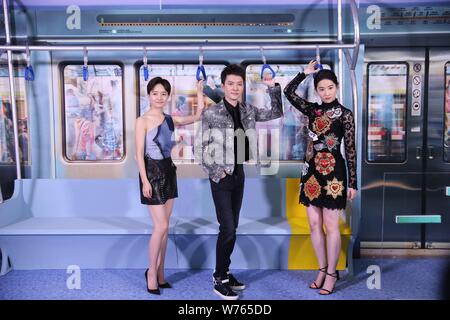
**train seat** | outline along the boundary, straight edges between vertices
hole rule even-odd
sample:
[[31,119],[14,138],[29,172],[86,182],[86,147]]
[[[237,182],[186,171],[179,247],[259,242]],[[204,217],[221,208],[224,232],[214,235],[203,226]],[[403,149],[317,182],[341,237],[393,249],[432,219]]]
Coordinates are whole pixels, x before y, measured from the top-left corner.
[[[84,268],[144,268],[147,262],[147,246],[152,227],[146,208],[137,201],[138,187],[134,179],[111,180],[37,179],[31,180],[16,181],[15,195],[0,206],[0,248],[7,251],[15,269],[62,269],[74,264]],[[234,268],[277,269],[315,269],[315,259],[310,241],[310,232],[304,207],[298,204],[298,179],[288,179],[284,188],[280,188],[276,180],[266,183],[260,179],[248,179],[247,188],[267,190],[268,185],[275,185],[286,198],[286,216],[282,213],[284,205],[271,203],[272,199],[262,199],[258,202],[244,203],[241,213],[233,262]],[[215,261],[215,248],[218,230],[218,226],[208,190],[209,182],[196,179],[179,179],[179,189],[183,196],[176,201],[173,216],[170,222],[166,265],[170,268],[213,268]],[[344,269],[346,265],[346,251],[351,229],[343,223],[342,227],[343,241],[342,261],[337,268]],[[190,199],[191,206],[187,209],[185,199]]]

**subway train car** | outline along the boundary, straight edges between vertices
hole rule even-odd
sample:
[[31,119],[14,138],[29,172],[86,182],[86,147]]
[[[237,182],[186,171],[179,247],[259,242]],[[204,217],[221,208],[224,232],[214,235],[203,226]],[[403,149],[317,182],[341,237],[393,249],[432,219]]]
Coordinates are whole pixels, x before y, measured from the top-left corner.
[[[261,108],[270,109],[270,98],[261,79],[264,67],[269,65],[282,89],[313,59],[319,60],[323,68],[335,71],[339,80],[338,99],[355,115],[358,189],[357,198],[348,204],[340,223],[342,242],[338,269],[348,271],[349,278],[361,272],[360,258],[371,256],[412,256],[449,258],[450,250],[450,7],[449,1],[423,1],[412,4],[406,1],[245,1],[245,5],[233,0],[219,5],[211,1],[132,1],[127,5],[117,2],[98,1],[95,6],[86,1],[4,1],[0,33],[0,90],[2,107],[0,114],[0,228],[1,276],[12,270],[63,269],[76,265],[83,269],[140,269],[147,265],[147,242],[153,228],[145,207],[139,203],[139,187],[134,134],[136,119],[149,108],[146,86],[153,77],[160,76],[170,81],[173,92],[164,113],[181,116],[194,115],[198,107],[196,88],[199,66],[205,67],[205,108],[214,104],[214,96],[221,92],[221,72],[226,65],[239,64],[245,69],[245,101]],[[232,266],[239,269],[316,270],[319,266],[314,255],[305,207],[298,203],[300,178],[307,149],[307,118],[294,108],[283,94],[283,114],[281,118],[257,124],[261,167],[252,159],[245,164],[246,185]],[[166,266],[175,269],[210,269],[214,267],[214,251],[218,227],[208,179],[195,156],[198,127],[196,123],[175,128],[176,145],[171,154],[177,169],[179,197],[176,201],[170,226]],[[311,102],[320,102],[311,77],[299,86],[297,93]]]

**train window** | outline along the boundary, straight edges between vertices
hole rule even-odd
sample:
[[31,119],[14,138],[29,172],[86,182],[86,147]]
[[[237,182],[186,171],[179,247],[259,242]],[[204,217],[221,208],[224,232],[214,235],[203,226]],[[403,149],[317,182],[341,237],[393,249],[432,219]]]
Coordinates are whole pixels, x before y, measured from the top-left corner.
[[[196,74],[198,65],[194,64],[148,64],[150,77],[148,81],[144,80],[143,66],[140,67],[139,85],[140,91],[139,100],[139,116],[147,111],[149,107],[147,92],[147,84],[150,79],[157,76],[162,77],[170,82],[172,89],[172,96],[164,112],[171,115],[184,116],[195,114],[197,106]],[[183,126],[177,126],[175,133],[176,145],[173,149],[171,155],[174,160],[182,160],[190,162],[195,162],[193,150],[194,144],[194,124]],[[221,84],[220,75],[225,65],[221,64],[209,64],[205,66],[207,76],[207,80],[205,84],[211,90],[215,90],[219,89]],[[213,101],[205,97],[205,107],[212,105]]]
[[[286,161],[294,161],[303,160],[306,150],[306,143],[307,117],[292,106],[284,95],[282,95],[284,110],[284,114],[282,118],[266,122],[257,122],[257,128],[259,135],[263,129],[268,133],[266,139],[267,143],[260,145],[261,159],[267,158],[272,158],[270,150],[274,150],[277,146],[271,146],[271,130],[279,130],[279,141],[272,141],[278,144],[279,150],[279,160]],[[258,107],[270,108],[270,98],[267,92],[267,88],[261,80],[260,75],[262,64],[252,64],[247,66],[246,71],[246,101]],[[276,73],[276,78],[282,89],[307,65],[294,64],[272,64],[271,66]],[[311,102],[319,102],[320,100],[315,91],[312,77],[309,77],[299,85],[298,94]],[[324,67],[329,69],[329,65]]]
[[444,124],[444,161],[449,162],[450,162],[450,63],[447,63],[445,67],[445,94],[444,99],[445,97],[444,108],[444,115],[445,119]]
[[[0,121],[0,164],[11,164],[15,163],[15,152],[14,139],[13,122],[10,95],[9,76],[8,67],[5,65],[0,65],[0,92],[1,98]],[[31,151],[29,147],[28,112],[26,93],[26,86],[24,78],[24,66],[16,66],[14,78],[15,82],[15,90],[17,110],[20,155],[21,163],[24,164],[30,164],[31,161],[30,156]]]
[[63,70],[64,80],[64,127],[65,137],[64,142],[65,158],[70,161],[118,161],[124,157],[124,149],[123,140],[124,136],[122,82],[122,69],[120,65],[103,64],[89,65],[89,76],[87,81],[83,81],[81,64],[75,65],[66,65]]
[[389,163],[404,162],[406,159],[406,133],[405,129],[406,121],[407,85],[408,67],[406,63],[374,63],[368,65],[368,100],[367,153],[367,160],[371,162],[380,162]]

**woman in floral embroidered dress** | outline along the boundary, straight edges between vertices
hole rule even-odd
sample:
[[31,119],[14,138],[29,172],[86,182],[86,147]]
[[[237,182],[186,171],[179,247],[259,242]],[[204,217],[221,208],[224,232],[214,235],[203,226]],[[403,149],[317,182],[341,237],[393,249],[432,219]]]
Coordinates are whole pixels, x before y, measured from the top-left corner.
[[[342,106],[336,98],[338,83],[336,76],[333,71],[315,69],[317,62],[313,60],[308,65],[304,72],[298,74],[284,89],[284,93],[293,106],[307,116],[309,120],[308,126],[309,132],[307,151],[301,181],[300,202],[306,206],[308,219],[311,230],[311,236],[313,245],[320,267],[316,280],[310,285],[310,289],[320,289],[319,294],[332,294],[336,282],[339,278],[339,274],[336,268],[341,247],[341,240],[339,228],[339,219],[341,211],[345,210],[347,199],[351,201],[355,198],[357,191],[356,167],[355,132],[353,112]],[[314,86],[323,104],[311,103],[298,96],[295,91],[300,83],[310,74],[314,74]],[[344,137],[346,162],[343,157],[340,149]],[[326,243],[323,229],[324,223],[326,231]],[[349,177],[347,182],[346,163]]]

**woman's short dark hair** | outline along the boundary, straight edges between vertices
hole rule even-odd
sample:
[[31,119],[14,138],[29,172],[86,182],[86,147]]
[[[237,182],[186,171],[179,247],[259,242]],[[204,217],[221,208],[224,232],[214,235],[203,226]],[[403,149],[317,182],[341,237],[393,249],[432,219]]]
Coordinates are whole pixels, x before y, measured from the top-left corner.
[[161,84],[168,93],[169,95],[171,91],[171,86],[168,80],[164,79],[160,77],[155,77],[150,80],[147,85],[147,94],[149,95],[156,85]]
[[244,69],[240,66],[236,64],[231,64],[224,68],[222,72],[221,73],[221,83],[224,84],[225,84],[226,77],[229,75],[235,75],[240,76],[244,81],[245,77],[245,73]]
[[339,84],[335,73],[332,70],[324,69],[322,70],[321,70],[314,75],[314,85],[315,89],[317,89],[318,83],[322,80],[327,79],[333,82],[337,86]]

